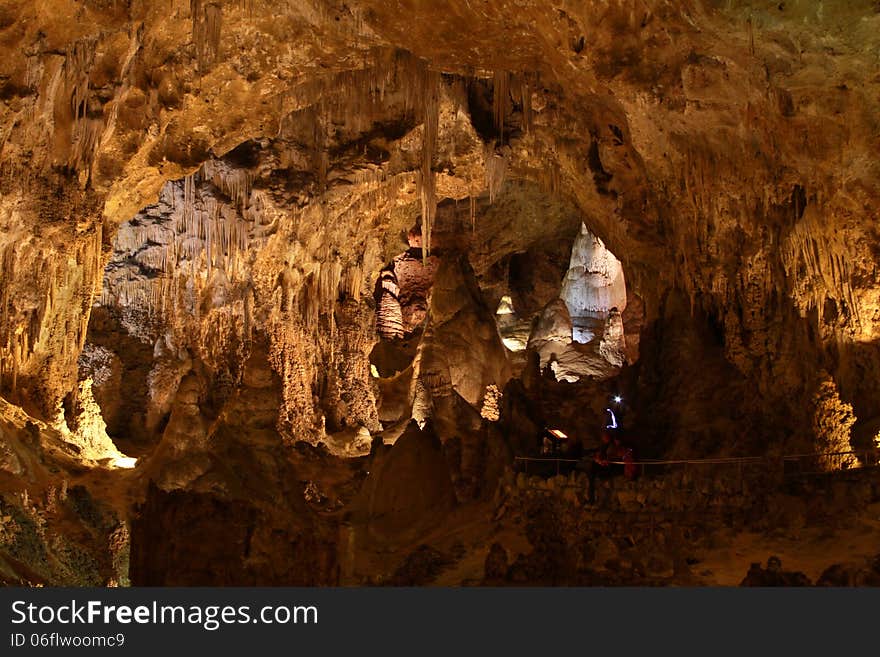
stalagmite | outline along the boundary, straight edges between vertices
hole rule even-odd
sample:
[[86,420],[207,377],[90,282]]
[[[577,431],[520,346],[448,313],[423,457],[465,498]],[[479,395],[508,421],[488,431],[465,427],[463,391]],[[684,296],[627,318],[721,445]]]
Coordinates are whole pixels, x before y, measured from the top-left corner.
[[385,270],[380,277],[381,291],[377,313],[377,330],[380,336],[385,339],[404,338],[403,318],[401,306],[399,299],[399,288],[393,271]]
[[599,347],[599,353],[611,364],[616,367],[622,367],[626,362],[625,348],[626,348],[623,322],[620,312],[615,309],[610,312],[605,322],[604,330]]
[[483,403],[480,414],[485,419],[494,422],[498,421],[500,417],[499,408],[499,404],[502,394],[497,385],[493,384],[489,384],[486,388]]
[[569,270],[566,275],[561,295],[569,309],[572,317],[582,317],[589,313],[606,313],[614,307],[622,313],[626,306],[626,286],[621,262],[605,247],[601,239],[593,235],[582,223],[580,234],[573,245]]

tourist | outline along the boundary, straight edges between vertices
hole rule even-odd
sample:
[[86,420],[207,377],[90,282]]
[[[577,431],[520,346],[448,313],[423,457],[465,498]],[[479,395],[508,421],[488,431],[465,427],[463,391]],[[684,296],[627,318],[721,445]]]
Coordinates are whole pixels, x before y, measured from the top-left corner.
[[606,430],[601,434],[600,445],[593,453],[592,458],[586,459],[582,459],[578,465],[578,469],[587,473],[589,481],[589,504],[595,504],[596,490],[595,482],[598,477],[604,477],[610,474],[609,452],[612,446],[612,441],[611,436]]

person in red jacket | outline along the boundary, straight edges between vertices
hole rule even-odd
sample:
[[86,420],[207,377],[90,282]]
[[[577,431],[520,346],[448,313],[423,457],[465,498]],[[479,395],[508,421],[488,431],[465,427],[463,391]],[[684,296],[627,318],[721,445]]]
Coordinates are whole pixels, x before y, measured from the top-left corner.
[[624,475],[627,479],[634,480],[638,474],[638,466],[635,462],[635,455],[633,447],[627,447],[625,450],[623,459],[624,465]]
[[620,435],[616,435],[613,441],[613,447],[612,451],[614,458],[609,460],[623,462],[622,471],[625,477],[631,480],[636,478],[638,471],[638,467],[635,462],[635,455],[634,448],[629,444],[625,443]]

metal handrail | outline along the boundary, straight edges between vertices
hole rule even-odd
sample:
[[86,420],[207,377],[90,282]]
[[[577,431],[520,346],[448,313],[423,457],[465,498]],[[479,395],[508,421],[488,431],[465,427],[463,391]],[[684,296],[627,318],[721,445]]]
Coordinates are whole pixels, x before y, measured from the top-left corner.
[[[855,470],[879,466],[878,457],[880,450],[874,449],[840,452],[826,452],[777,456],[717,457],[701,459],[675,459],[671,460],[649,459],[628,462],[617,460],[609,460],[608,464],[621,465],[641,466],[643,473],[646,466],[673,465],[737,465],[741,466],[745,464],[799,462],[809,459],[836,457],[853,456],[858,459],[859,465],[840,470]],[[526,462],[526,469],[529,462],[555,462],[558,475],[560,463],[577,463],[583,460],[557,457],[539,457],[515,456],[514,461]]]

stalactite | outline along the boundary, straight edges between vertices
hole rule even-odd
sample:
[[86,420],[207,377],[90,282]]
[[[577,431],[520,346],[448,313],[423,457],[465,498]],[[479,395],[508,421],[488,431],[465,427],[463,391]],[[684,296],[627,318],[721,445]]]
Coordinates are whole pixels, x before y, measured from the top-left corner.
[[203,0],[190,0],[190,11],[192,26],[191,32],[192,38],[196,48],[198,62],[202,60],[201,54],[204,47],[202,30],[203,8]]
[[190,0],[190,8],[192,24],[192,38],[195,45],[197,62],[200,73],[204,73],[211,63],[215,62],[219,56],[222,20],[222,7],[217,3],[203,4],[203,0]]
[[519,80],[520,103],[522,110],[522,126],[525,133],[531,132],[532,124],[532,106],[531,102],[532,90],[532,82],[529,75],[524,73],[518,76]]
[[439,96],[440,74],[433,71],[426,70],[424,74],[423,119],[423,133],[421,165],[419,176],[419,184],[422,218],[423,257],[430,255],[431,245],[431,232],[437,207],[435,175],[433,171],[433,161],[436,148],[439,123]]
[[258,229],[266,223],[267,218],[265,213],[269,205],[269,202],[264,192],[256,189],[251,196],[252,201],[247,207],[245,211],[245,218],[249,221],[253,222]]
[[314,262],[314,268],[302,288],[298,304],[300,308],[304,325],[312,330],[317,330],[321,316],[326,315],[332,322],[333,307],[338,296],[339,284],[342,274],[342,265],[338,262]]
[[244,169],[234,169],[217,160],[208,160],[201,166],[201,175],[203,179],[208,180],[213,184],[231,200],[239,211],[243,213],[247,207],[251,195],[252,173]]
[[327,184],[327,179],[329,167],[329,155],[327,149],[327,112],[325,104],[322,102],[312,111],[313,131],[313,156],[315,169],[315,173],[318,184],[319,191],[325,191]]
[[335,260],[331,262],[324,262],[320,263],[319,292],[319,301],[323,309],[331,309],[338,297],[338,292],[343,268],[339,261]]
[[180,215],[182,223],[178,225],[178,231],[188,235],[192,234],[192,229],[193,215],[195,200],[195,189],[194,176],[191,174],[184,177],[184,205]]
[[813,308],[821,309],[828,297],[844,301],[849,309],[854,328],[858,328],[860,320],[858,304],[852,290],[850,265],[842,255],[842,247],[838,248],[834,241],[821,243],[813,236],[823,234],[822,228],[812,217],[796,224],[782,245],[781,257],[786,276],[792,280],[795,296],[804,311]]
[[70,96],[71,140],[67,163],[68,168],[74,171],[87,170],[89,178],[91,177],[91,168],[99,142],[104,130],[103,118],[100,114],[96,117],[92,116],[89,76],[95,55],[96,39],[87,39],[75,42],[64,63],[64,77],[66,92]]
[[493,85],[493,116],[495,128],[498,132],[499,142],[503,143],[503,135],[507,102],[509,97],[509,88],[510,76],[507,71],[495,71]]
[[210,3],[205,8],[205,13],[204,17],[205,23],[205,41],[212,58],[217,59],[219,55],[222,20],[222,6],[218,3]]
[[493,146],[488,146],[485,157],[485,168],[486,182],[489,194],[491,204],[499,194],[503,185],[506,176],[507,164],[506,154],[498,153]]
[[364,274],[361,267],[356,265],[348,268],[343,279],[341,291],[347,298],[359,301]]
[[455,76],[449,85],[448,89],[448,93],[451,100],[454,115],[461,111],[467,112],[468,108],[468,100],[467,83],[464,78]]

